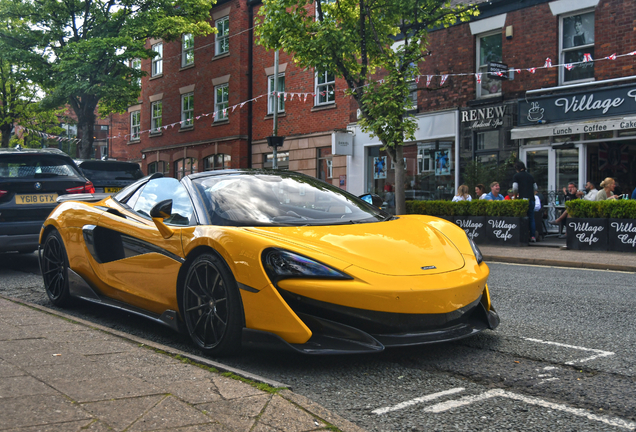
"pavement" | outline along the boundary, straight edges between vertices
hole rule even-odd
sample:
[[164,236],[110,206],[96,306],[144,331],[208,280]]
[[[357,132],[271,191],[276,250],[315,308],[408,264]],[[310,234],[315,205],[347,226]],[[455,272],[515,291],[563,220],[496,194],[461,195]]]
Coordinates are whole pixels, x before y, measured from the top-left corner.
[[183,432],[208,431],[248,431],[259,432],[282,431],[328,431],[358,432],[362,429],[291,390],[289,386],[165,346],[35,305],[0,296],[0,431],[23,432],[179,431]]
[[[298,432],[323,430],[349,432],[358,432],[362,429],[306,398],[297,394],[287,385],[187,353],[36,305],[0,296],[0,431],[24,432],[111,431],[251,431],[255,432],[288,431]],[[486,262],[496,262],[636,272],[636,253],[590,252],[563,249],[564,242],[548,241],[521,247],[480,246]]]

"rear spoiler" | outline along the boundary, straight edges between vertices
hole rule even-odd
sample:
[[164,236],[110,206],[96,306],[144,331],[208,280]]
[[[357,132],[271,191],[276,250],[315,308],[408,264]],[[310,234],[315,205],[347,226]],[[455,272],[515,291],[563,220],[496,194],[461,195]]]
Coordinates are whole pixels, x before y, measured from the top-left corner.
[[108,193],[93,193],[95,194],[87,193],[82,193],[80,194],[67,194],[58,196],[57,203],[61,203],[69,201],[95,202],[98,202],[112,195]]

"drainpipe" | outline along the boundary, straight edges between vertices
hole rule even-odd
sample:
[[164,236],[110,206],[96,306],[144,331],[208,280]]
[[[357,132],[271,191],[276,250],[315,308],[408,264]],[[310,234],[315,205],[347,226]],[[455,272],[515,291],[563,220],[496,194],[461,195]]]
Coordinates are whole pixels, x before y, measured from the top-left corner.
[[[253,55],[254,33],[253,29],[254,27],[254,6],[260,2],[260,0],[248,0],[247,4],[248,6],[248,20],[250,24],[248,52],[248,69],[247,73],[248,89],[247,99],[251,100],[253,96]],[[253,159],[252,160],[253,118],[253,102],[248,102],[247,141],[248,150],[247,157],[247,168],[252,168]]]

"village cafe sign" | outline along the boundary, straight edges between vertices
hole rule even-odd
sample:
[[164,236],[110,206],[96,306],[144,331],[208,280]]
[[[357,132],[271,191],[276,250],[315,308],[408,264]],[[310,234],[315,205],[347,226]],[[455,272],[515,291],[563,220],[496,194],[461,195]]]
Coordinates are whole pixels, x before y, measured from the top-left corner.
[[520,100],[518,107],[519,116],[518,121],[518,126],[527,126],[540,124],[559,123],[588,119],[597,119],[636,114],[636,85],[625,85],[569,94],[554,95],[528,100]]
[[496,128],[502,126],[505,113],[506,113],[506,107],[502,105],[503,106],[490,107],[461,111],[461,123],[472,129],[489,128]]

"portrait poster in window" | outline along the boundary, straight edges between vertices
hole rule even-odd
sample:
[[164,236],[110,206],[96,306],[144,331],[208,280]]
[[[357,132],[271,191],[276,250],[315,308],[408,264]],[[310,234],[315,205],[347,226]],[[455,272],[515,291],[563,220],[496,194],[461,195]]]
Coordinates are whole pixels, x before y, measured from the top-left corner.
[[387,172],[387,156],[380,156],[378,157],[374,157],[374,179],[385,179]]
[[435,152],[435,175],[438,176],[446,175],[450,175],[450,159],[449,150],[441,150]]

